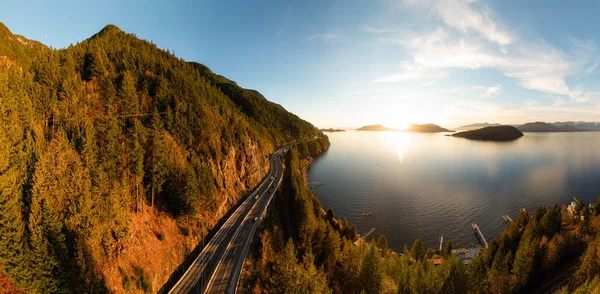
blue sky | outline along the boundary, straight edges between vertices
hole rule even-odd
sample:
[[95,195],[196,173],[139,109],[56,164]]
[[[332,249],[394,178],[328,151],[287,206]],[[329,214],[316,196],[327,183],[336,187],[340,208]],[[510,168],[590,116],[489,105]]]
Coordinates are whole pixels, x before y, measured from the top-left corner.
[[600,1],[474,1],[470,0],[290,1],[224,1],[76,1],[44,1],[3,3],[0,18],[13,32],[58,48],[83,40],[110,23],[173,52],[179,57],[205,64],[214,71],[238,82],[241,86],[259,90],[269,99],[321,127],[352,127],[368,124],[381,123],[391,127],[402,127],[409,123],[433,122],[450,127],[476,122],[520,123],[529,121],[600,120]]

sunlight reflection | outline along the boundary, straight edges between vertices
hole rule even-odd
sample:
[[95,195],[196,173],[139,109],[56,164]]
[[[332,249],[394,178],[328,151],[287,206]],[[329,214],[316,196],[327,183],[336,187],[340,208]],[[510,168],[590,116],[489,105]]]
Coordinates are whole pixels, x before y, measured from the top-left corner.
[[393,146],[398,154],[398,156],[400,163],[403,163],[405,155],[410,145],[410,133],[402,132],[381,132],[381,138],[384,142]]

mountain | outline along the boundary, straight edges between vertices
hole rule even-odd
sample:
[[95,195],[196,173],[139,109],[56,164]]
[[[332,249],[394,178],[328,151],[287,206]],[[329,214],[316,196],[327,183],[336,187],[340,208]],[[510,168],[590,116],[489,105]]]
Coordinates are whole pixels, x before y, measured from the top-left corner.
[[578,130],[585,131],[600,131],[600,122],[594,122],[572,121],[569,121],[565,122],[558,122],[552,123],[552,125],[565,128],[565,127],[570,128],[574,128]]
[[314,126],[267,99],[257,91],[243,88],[198,63],[185,61],[110,24],[88,39],[64,49],[56,50],[14,34],[0,23],[0,192],[0,276],[7,275],[17,288],[33,293],[76,292],[125,292],[132,285],[140,291],[155,292],[227,211],[260,182],[269,169],[268,155],[279,146],[320,136]]
[[524,132],[577,132],[582,130],[576,128],[570,125],[560,126],[543,122],[535,122],[531,123],[527,123],[516,127],[521,131]]
[[509,141],[517,139],[523,136],[523,133],[516,128],[512,126],[492,126],[475,130],[459,132],[452,135],[452,136],[474,140],[489,141]]
[[457,130],[473,130],[491,126],[500,126],[501,124],[494,123],[490,123],[484,122],[486,123],[478,123],[462,126],[458,128],[455,129]]
[[446,129],[434,124],[411,124],[410,127],[405,131],[412,132],[435,133],[440,132],[453,132],[447,129]]
[[12,65],[10,64],[18,65],[23,70],[27,70],[30,66],[33,59],[40,51],[49,51],[49,49],[41,43],[36,41],[30,40],[22,36],[12,33],[4,24],[0,22],[0,40],[3,40],[0,43],[0,66],[5,67]]
[[383,126],[379,124],[375,124],[377,125],[368,125],[361,127],[355,130],[364,131],[390,131],[394,130]]

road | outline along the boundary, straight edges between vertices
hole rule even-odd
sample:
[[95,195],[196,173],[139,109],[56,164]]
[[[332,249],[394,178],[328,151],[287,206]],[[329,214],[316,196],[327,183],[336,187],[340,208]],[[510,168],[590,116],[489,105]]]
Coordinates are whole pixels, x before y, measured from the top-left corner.
[[266,178],[253,193],[240,204],[205,247],[169,293],[235,293],[237,284],[244,260],[255,232],[283,177],[282,154],[289,149],[290,145],[281,148],[272,155],[270,161],[270,171]]

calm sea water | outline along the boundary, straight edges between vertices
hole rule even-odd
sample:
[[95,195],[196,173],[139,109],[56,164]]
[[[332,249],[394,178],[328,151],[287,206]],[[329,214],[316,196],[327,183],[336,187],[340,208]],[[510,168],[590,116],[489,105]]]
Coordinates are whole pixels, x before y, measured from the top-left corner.
[[[600,132],[572,133],[528,133],[518,140],[506,143],[480,142],[434,134],[394,132],[351,132],[328,134],[331,144],[330,149],[314,161],[308,172],[309,180],[323,185],[311,187],[325,209],[333,208],[338,217],[346,218],[356,225],[359,234],[375,227],[377,233],[386,235],[390,247],[396,250],[402,250],[404,244],[411,245],[416,238],[420,238],[429,247],[437,248],[440,234],[451,240],[455,246],[467,246],[479,243],[470,225],[477,222],[488,241],[500,233],[505,225],[501,217],[504,213],[515,218],[521,208],[533,209],[541,205],[565,204],[573,197],[581,198],[585,201],[595,201],[600,194]],[[361,216],[364,211],[372,212],[372,216]]]

